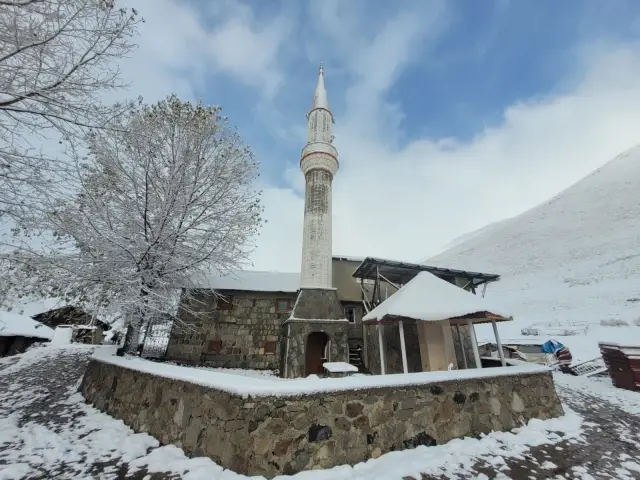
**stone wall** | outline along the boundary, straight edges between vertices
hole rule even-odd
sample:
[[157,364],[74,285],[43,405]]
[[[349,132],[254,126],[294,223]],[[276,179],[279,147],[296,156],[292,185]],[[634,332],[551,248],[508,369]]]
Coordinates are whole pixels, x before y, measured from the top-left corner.
[[365,323],[363,330],[363,340],[366,346],[365,349],[365,366],[369,372],[376,374],[381,374],[379,348],[377,326]]
[[324,392],[312,395],[279,397],[271,396],[247,398],[181,381],[151,375],[95,360],[91,360],[80,388],[86,400],[140,432],[148,432],[165,444],[173,443],[192,455],[209,457],[222,466],[243,474],[272,477],[278,474],[293,474],[302,470],[358,463],[390,451],[443,443],[457,437],[474,436],[494,430],[509,430],[533,418],[547,419],[563,414],[550,372],[541,372],[397,387],[371,388],[353,391]]
[[230,309],[218,309],[219,298],[206,290],[202,290],[200,294],[195,295],[180,314],[181,323],[175,323],[172,329],[165,359],[186,363],[228,368],[277,369],[280,363],[280,349],[283,342],[281,325],[290,316],[290,308],[278,310],[278,301],[287,302],[292,307],[296,297],[296,293],[255,292],[251,291],[221,291],[231,302]]
[[334,362],[348,362],[348,343],[347,334],[348,323],[344,316],[344,309],[338,297],[337,289],[311,288],[302,288],[299,292],[290,317],[283,328],[284,336],[285,359],[282,374],[287,378],[307,377],[307,351],[309,334],[316,332],[323,333],[329,338],[329,351],[326,360]]
[[[313,332],[322,332],[327,334],[330,340],[329,349],[330,351],[328,360],[334,362],[348,362],[348,342],[347,337],[346,322],[332,322],[288,321],[283,328],[283,347],[285,350],[284,363],[281,368],[281,376],[288,378],[297,378],[307,376],[306,371],[306,349],[308,336]],[[289,343],[287,347],[287,335],[289,340]]]

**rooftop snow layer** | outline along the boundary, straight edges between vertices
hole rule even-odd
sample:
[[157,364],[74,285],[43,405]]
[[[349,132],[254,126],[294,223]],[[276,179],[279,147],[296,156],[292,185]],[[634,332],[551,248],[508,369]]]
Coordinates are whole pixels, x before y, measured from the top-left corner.
[[257,271],[245,270],[210,278],[207,282],[198,286],[201,288],[210,288],[216,290],[241,290],[252,291],[275,292],[296,292],[300,286],[300,273],[290,273],[263,271]]
[[421,272],[399,290],[363,317],[363,321],[371,321],[380,320],[387,315],[392,316],[405,317],[425,321],[439,321],[481,312],[488,312],[509,318],[508,314],[499,302],[476,295],[437,277],[429,272]]
[[53,329],[50,328],[32,319],[26,315],[17,314],[12,312],[0,311],[0,336],[19,336],[39,338],[50,340],[53,335]]
[[249,381],[243,376],[154,362],[135,357],[120,357],[111,355],[101,350],[97,350],[92,357],[96,360],[141,372],[212,388],[247,397],[248,396],[297,396],[325,392],[419,385],[459,380],[486,378],[509,375],[517,375],[546,372],[548,368],[534,364],[514,367],[503,367],[403,374],[353,376],[340,378],[303,378],[284,381],[276,381],[267,379],[253,378]]

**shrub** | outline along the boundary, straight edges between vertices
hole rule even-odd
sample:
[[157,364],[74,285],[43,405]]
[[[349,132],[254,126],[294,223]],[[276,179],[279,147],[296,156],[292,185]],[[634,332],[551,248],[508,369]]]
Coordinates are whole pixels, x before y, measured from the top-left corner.
[[617,327],[625,326],[629,326],[629,323],[623,320],[619,319],[603,319],[600,321],[600,325],[604,326]]

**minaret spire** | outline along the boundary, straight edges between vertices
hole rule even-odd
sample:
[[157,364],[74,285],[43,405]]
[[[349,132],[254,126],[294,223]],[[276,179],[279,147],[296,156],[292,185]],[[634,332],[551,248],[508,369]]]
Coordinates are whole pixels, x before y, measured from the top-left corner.
[[316,88],[313,99],[312,110],[319,108],[325,109],[328,111],[330,111],[327,94],[324,82],[324,71],[323,64],[324,63],[320,62],[318,80]]

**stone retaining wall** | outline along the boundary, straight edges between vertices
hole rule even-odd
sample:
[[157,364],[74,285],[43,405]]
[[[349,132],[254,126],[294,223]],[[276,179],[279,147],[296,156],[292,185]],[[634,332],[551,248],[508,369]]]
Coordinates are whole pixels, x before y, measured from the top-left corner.
[[140,432],[147,432],[159,439],[162,444],[173,443],[194,456],[208,456],[220,465],[242,474],[272,476],[279,474],[292,474],[302,470],[362,462],[390,451],[443,443],[457,437],[474,436],[494,430],[509,430],[533,418],[547,419],[563,414],[550,372],[541,372],[397,387],[374,388],[282,397],[270,396],[247,398],[186,382],[155,376],[95,360],[90,362],[80,389],[86,400]]

